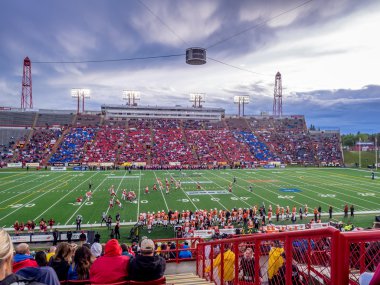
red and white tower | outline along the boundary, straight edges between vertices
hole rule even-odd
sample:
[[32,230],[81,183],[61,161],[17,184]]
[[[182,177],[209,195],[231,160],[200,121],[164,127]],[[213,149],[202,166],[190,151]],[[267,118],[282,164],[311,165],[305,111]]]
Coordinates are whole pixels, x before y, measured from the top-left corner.
[[31,62],[30,60],[27,56],[24,60],[23,69],[22,87],[21,102],[21,108],[24,109],[32,109],[33,107],[32,94],[32,79],[31,66]]
[[280,72],[277,72],[277,73],[275,77],[274,97],[273,106],[273,115],[276,116],[282,116],[282,81]]

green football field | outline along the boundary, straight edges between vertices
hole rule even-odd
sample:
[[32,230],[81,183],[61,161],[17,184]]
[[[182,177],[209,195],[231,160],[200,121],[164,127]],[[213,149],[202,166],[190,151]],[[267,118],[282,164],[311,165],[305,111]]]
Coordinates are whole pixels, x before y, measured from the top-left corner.
[[[288,168],[284,169],[230,170],[155,171],[146,171],[134,170],[130,173],[123,171],[68,171],[62,172],[25,170],[17,171],[0,171],[0,227],[11,227],[16,220],[20,221],[34,220],[38,223],[41,218],[48,220],[53,217],[57,225],[74,225],[76,215],[82,215],[84,224],[95,224],[100,223],[102,212],[115,216],[119,211],[122,222],[136,222],[139,212],[154,212],[171,209],[180,211],[187,210],[216,208],[220,209],[247,208],[256,205],[260,206],[264,203],[266,207],[275,205],[297,207],[308,205],[311,214],[314,207],[322,206],[322,212],[326,213],[331,204],[335,214],[341,217],[344,205],[354,205],[356,214],[365,214],[373,217],[380,213],[380,174],[376,173],[375,179],[371,180],[371,172],[364,170],[328,168]],[[121,200],[122,189],[133,190],[137,195],[137,200],[133,203],[122,201],[122,208],[115,206],[112,210],[108,207],[110,198],[109,189],[113,184],[115,189],[117,198]],[[159,178],[165,184],[165,178],[181,181],[181,190],[172,185],[169,195],[163,191],[153,191],[152,186]],[[90,184],[92,184],[93,198],[89,201],[85,200],[81,203],[76,203],[76,197],[85,196]],[[228,192],[228,186],[233,180],[236,176],[236,182],[232,187],[232,193]],[[143,193],[147,185],[150,190],[149,194]],[[201,189],[197,190],[197,183],[201,184]],[[252,193],[248,188],[252,184]]]

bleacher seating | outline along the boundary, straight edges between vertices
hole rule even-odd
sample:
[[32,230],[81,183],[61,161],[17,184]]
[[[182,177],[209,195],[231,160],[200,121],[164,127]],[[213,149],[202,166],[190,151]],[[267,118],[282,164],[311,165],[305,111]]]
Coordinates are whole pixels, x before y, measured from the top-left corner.
[[20,112],[4,111],[0,111],[0,126],[24,127],[32,127],[36,113],[37,112]]
[[49,113],[39,113],[37,118],[36,127],[56,126],[60,126],[71,125],[71,124],[73,120],[73,114],[69,114]]

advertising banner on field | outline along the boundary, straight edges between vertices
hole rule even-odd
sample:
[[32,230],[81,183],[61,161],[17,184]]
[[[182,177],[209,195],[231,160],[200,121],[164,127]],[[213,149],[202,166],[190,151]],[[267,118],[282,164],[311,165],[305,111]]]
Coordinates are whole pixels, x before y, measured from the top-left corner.
[[[238,230],[235,228],[230,228],[228,229],[219,229],[219,233],[222,234],[232,235],[236,234],[236,230]],[[241,233],[241,229],[238,229],[240,231]]]
[[169,162],[169,165],[172,166],[180,166],[181,164],[181,162]]
[[195,230],[194,233],[194,237],[206,238],[210,238],[214,235],[215,231],[213,229],[211,230]]
[[267,169],[271,169],[275,168],[275,165],[263,165],[263,168]]
[[31,235],[31,242],[42,242],[53,241],[53,239],[54,239],[52,234],[33,234],[35,235]]
[[67,169],[67,168],[62,166],[56,167],[57,166],[53,166],[49,169],[51,169],[51,171],[66,171]]
[[100,166],[107,167],[115,166],[114,165],[114,163],[112,162],[104,162],[100,163]]
[[56,166],[63,166],[66,164],[62,163],[54,163],[51,165]]
[[15,168],[22,167],[22,163],[20,162],[16,163],[7,163],[7,167],[10,168]]
[[23,235],[11,236],[12,243],[29,243],[30,241],[30,234],[26,235]]
[[38,167],[41,165],[38,163],[27,163],[24,165],[31,167]]
[[[75,240],[79,240],[80,238],[80,236],[81,232],[75,232],[72,234],[72,238],[70,239]],[[67,239],[67,234],[65,233],[61,233],[60,236],[60,240],[62,241],[66,241]],[[87,240],[88,234],[87,232],[84,232],[86,236],[86,240]]]
[[329,223],[313,223],[311,224],[310,225],[311,229],[315,229],[327,227],[329,226]]
[[146,162],[133,162],[133,165],[137,167],[142,166],[146,166]]
[[80,163],[68,163],[68,166],[79,166],[82,164]]

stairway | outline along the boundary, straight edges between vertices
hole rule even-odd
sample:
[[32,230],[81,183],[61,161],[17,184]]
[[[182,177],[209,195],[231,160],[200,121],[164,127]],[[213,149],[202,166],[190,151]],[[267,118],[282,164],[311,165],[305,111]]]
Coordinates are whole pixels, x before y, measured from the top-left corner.
[[165,275],[166,279],[166,284],[171,284],[178,285],[176,284],[185,285],[193,285],[191,284],[198,285],[208,285],[213,284],[208,281],[199,277],[196,275],[192,273],[180,273],[182,274]]

